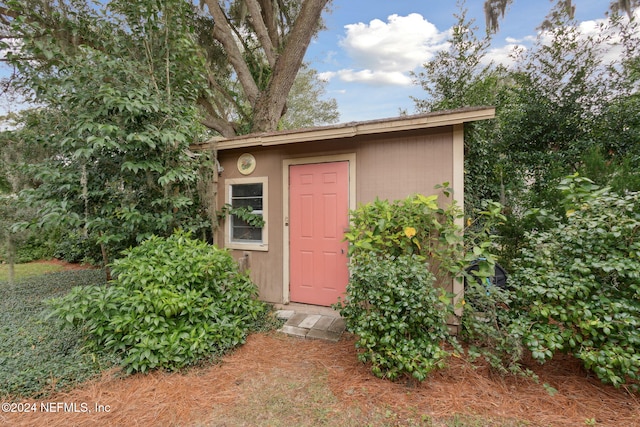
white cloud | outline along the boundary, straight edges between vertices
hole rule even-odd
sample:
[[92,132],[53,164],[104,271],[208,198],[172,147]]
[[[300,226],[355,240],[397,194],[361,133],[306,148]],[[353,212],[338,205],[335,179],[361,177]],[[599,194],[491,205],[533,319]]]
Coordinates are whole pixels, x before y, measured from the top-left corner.
[[[493,48],[489,49],[486,54],[482,59],[482,64],[487,65],[492,62],[495,64],[503,65],[506,67],[510,67],[514,65],[516,60],[515,57],[516,53],[527,51],[527,46],[519,43],[509,43],[501,47]],[[511,42],[517,42],[513,38]]]
[[392,85],[407,86],[412,84],[412,79],[406,74],[400,71],[384,71],[367,69],[356,71],[349,69],[344,69],[335,73],[340,80],[349,83],[366,83],[376,85]]
[[505,40],[507,43],[512,45],[515,44],[530,43],[535,42],[536,38],[535,36],[531,35],[522,38],[506,37]]
[[317,74],[317,78],[322,81],[328,82],[329,81],[336,76],[337,73],[332,71],[329,71],[325,72],[320,72]]
[[446,39],[449,32],[441,32],[421,15],[414,13],[407,16],[392,15],[387,18],[387,23],[375,18],[369,24],[361,23],[346,25],[346,36],[341,40],[340,45],[353,61],[353,69],[345,69],[335,72],[323,73],[327,78],[336,77],[346,82],[362,82],[377,85],[411,85],[411,79],[407,74],[433,57],[436,52],[447,47]]

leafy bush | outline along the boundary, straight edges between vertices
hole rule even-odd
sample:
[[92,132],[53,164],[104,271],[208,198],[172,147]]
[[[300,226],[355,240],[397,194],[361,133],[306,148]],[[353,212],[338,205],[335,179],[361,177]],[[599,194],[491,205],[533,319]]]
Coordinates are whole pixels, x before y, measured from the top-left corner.
[[[371,361],[375,375],[395,378],[402,374],[408,374],[421,381],[431,369],[442,365],[447,354],[441,345],[447,337],[446,322],[453,313],[452,295],[434,286],[448,287],[454,277],[462,282],[465,270],[474,260],[479,268],[473,273],[480,277],[492,276],[495,268],[493,227],[505,220],[500,203],[485,202],[477,213],[479,220],[470,222],[464,241],[460,230],[455,221],[461,214],[455,203],[441,209],[437,202],[438,196],[416,195],[396,202],[380,201],[361,206],[352,213],[352,227],[346,238],[351,244],[350,249],[352,277],[347,288],[347,299],[344,306],[337,307],[346,319],[348,328],[360,337],[357,345],[366,349],[359,357],[364,361]],[[488,295],[471,286],[462,303],[464,307],[462,327],[462,335],[470,344],[470,356],[475,357],[482,356],[502,372],[518,371],[522,350],[517,333],[519,322],[508,318],[507,311],[500,310],[508,298],[508,292]],[[450,197],[450,190],[445,188],[443,192],[446,197]],[[476,282],[474,277],[469,277],[471,284]]]
[[[438,195],[425,196],[420,194],[393,202],[380,200],[361,206],[351,214],[351,230],[345,234],[345,239],[350,242],[349,256],[372,251],[381,254],[395,256],[416,254],[428,259],[438,282],[460,275],[464,270],[465,265],[464,252],[464,244],[460,228],[455,223],[455,219],[462,214],[453,203],[446,209],[438,207]],[[449,192],[445,189],[445,195],[450,196]]]
[[588,180],[574,176],[563,181],[564,202],[567,209],[565,219],[557,220],[553,228],[527,234],[527,245],[523,248],[516,273],[512,278],[517,287],[519,309],[527,312],[531,325],[523,340],[535,359],[542,361],[549,359],[557,352],[571,353],[604,382],[619,386],[625,384],[638,385],[640,369],[640,245],[640,192],[617,195],[606,189],[598,189]]
[[435,277],[428,269],[422,257],[415,255],[383,255],[371,252],[358,254],[351,259],[351,278],[347,288],[348,297],[344,305],[339,307],[340,313],[346,320],[348,330],[359,336],[355,347],[362,349],[358,356],[361,362],[370,362],[375,375],[393,380],[406,374],[422,382],[431,370],[443,367],[448,353],[441,345],[449,338],[446,324],[450,303],[443,289],[434,287]]
[[178,369],[208,356],[220,354],[244,342],[246,335],[265,313],[267,307],[257,299],[257,289],[248,276],[239,272],[236,263],[228,252],[191,238],[189,234],[180,231],[167,238],[151,237],[139,246],[124,252],[125,257],[116,261],[113,266],[114,280],[109,287],[94,286],[74,289],[65,297],[52,302],[56,314],[69,324],[79,327],[86,336],[89,350],[111,352],[120,356],[128,372],[139,371],[143,372],[155,368]]
[[25,263],[52,258],[54,254],[55,236],[48,233],[39,235],[35,234],[30,235],[26,240],[19,245],[16,251],[16,259],[17,263]]
[[[496,267],[486,262],[478,265],[479,269],[486,268],[476,277],[466,277],[460,337],[468,346],[468,355],[472,364],[478,358],[482,358],[499,374],[517,374],[531,376],[531,372],[524,369],[521,364],[524,348],[522,341],[523,330],[527,326],[521,314],[512,308],[513,293],[509,287],[503,288],[492,285],[488,277],[494,274],[486,269]],[[503,206],[496,202],[484,201],[480,205],[481,209],[474,212],[475,220],[469,220],[465,234],[466,246],[482,248],[484,252],[498,251],[493,242],[498,238],[493,234],[495,229],[505,227],[506,217],[502,214]]]
[[530,374],[523,370],[521,363],[524,350],[522,342],[523,330],[526,324],[521,315],[510,308],[512,301],[512,292],[508,289],[504,289],[494,286],[488,289],[473,280],[465,287],[464,310],[462,318],[461,339],[469,345],[468,354],[472,362],[481,357],[488,362],[493,369],[502,374]]
[[83,262],[91,264],[99,264],[102,259],[99,243],[94,239],[83,236],[81,232],[68,232],[56,242],[54,254],[55,257],[72,263],[78,263]]
[[[393,202],[380,200],[361,206],[351,214],[351,229],[344,237],[350,242],[351,277],[347,289],[346,301],[335,306],[346,320],[348,329],[359,337],[356,346],[364,350],[359,356],[362,362],[371,362],[374,375],[392,379],[406,374],[422,382],[430,371],[443,365],[448,352],[442,347],[448,336],[447,323],[448,317],[453,314],[452,297],[442,288],[450,286],[452,278],[458,276],[464,271],[465,261],[463,238],[454,220],[462,214],[453,203],[446,209],[438,207],[438,196],[414,195],[406,199]],[[443,193],[448,197],[451,193],[446,188]]]
[[104,272],[100,270],[86,270],[52,273],[20,280],[12,285],[0,281],[0,372],[0,396],[27,397],[43,396],[50,392],[63,389],[78,383],[98,373],[103,366],[110,366],[109,361],[104,359],[96,359],[81,353],[81,340],[77,331],[70,329],[61,329],[58,322],[45,319],[51,312],[42,301],[48,298],[61,296],[68,292],[73,286],[104,283]]

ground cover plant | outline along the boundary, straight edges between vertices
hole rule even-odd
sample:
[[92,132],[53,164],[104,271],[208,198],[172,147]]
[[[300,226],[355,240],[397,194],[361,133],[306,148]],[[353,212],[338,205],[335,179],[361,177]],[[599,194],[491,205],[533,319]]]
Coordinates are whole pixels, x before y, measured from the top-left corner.
[[85,338],[88,350],[97,353],[109,353],[118,357],[127,372],[144,372],[155,368],[178,369],[212,356],[218,356],[243,343],[248,333],[255,328],[267,313],[267,306],[257,299],[257,289],[246,273],[241,273],[229,252],[192,238],[189,233],[178,231],[168,238],[152,237],[136,247],[124,252],[124,256],[113,263],[114,280],[107,286],[90,286],[73,288],[69,294],[51,302],[55,315],[68,325],[78,329]]
[[101,368],[109,365],[107,360],[94,359],[81,353],[82,344],[79,333],[70,329],[61,330],[58,323],[45,318],[51,313],[43,300],[64,295],[74,286],[93,284],[97,285],[104,284],[104,273],[100,270],[83,270],[81,271],[66,271],[22,278],[18,273],[16,282],[11,285],[5,280],[0,281],[0,396],[40,396],[79,383],[96,374]]

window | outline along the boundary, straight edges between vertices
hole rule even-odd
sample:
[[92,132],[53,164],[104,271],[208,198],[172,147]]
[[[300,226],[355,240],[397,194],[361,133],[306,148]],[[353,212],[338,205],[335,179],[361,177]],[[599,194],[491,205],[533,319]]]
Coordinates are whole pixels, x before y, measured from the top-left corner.
[[232,209],[250,209],[250,214],[261,216],[264,222],[264,226],[260,227],[251,224],[242,218],[240,214],[229,214],[225,236],[226,246],[233,249],[258,250],[267,250],[267,231],[266,227],[267,217],[267,177],[261,178],[246,178],[230,179],[225,181],[226,197],[226,202],[231,205]]

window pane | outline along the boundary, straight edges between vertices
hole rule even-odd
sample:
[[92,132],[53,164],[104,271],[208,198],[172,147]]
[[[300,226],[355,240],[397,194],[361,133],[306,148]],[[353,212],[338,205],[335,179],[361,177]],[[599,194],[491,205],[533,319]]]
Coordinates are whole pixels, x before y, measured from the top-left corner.
[[232,198],[231,204],[233,208],[242,207],[251,207],[255,210],[260,211],[263,209],[263,198]]
[[254,210],[259,211],[263,209],[263,183],[256,183],[254,184],[235,184],[231,186],[231,204],[233,208],[242,207],[252,207]]
[[254,197],[259,196],[261,199],[263,194],[262,191],[262,183],[256,183],[254,184],[236,184],[232,185],[232,198],[243,197]]
[[[234,184],[230,184],[230,198],[229,202],[233,208],[252,208],[252,213],[258,215],[262,215],[263,207],[263,183],[259,182],[258,183]],[[263,243],[263,235],[262,228],[251,226],[245,221],[234,215],[230,215],[230,240],[235,242],[250,243]]]
[[262,228],[253,227],[243,220],[232,215],[231,218],[232,223],[231,226],[231,239],[234,241],[262,241]]

